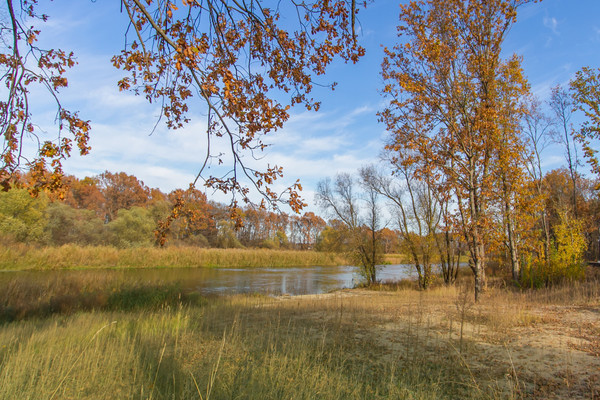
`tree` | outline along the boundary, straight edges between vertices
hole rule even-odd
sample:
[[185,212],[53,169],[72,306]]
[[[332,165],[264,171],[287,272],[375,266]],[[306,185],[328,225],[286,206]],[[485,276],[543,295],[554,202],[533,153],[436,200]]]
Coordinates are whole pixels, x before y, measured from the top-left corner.
[[182,206],[178,213],[176,221],[171,224],[169,233],[173,239],[184,242],[193,243],[199,243],[205,246],[209,245],[209,238],[215,241],[217,233],[216,223],[213,217],[213,211],[212,207],[208,202],[205,194],[196,189],[190,188],[187,190],[177,189],[168,195],[169,200],[174,204],[181,203]]
[[[182,128],[189,120],[189,111],[198,107],[207,115],[205,135],[207,152],[193,185],[203,178],[204,185],[233,195],[232,208],[237,207],[236,193],[245,202],[249,202],[250,187],[263,194],[267,202],[275,206],[283,200],[296,212],[305,206],[297,192],[302,189],[298,181],[278,194],[272,188],[273,182],[284,174],[280,166],[270,165],[263,169],[254,169],[245,161],[268,146],[262,141],[264,136],[282,127],[289,117],[289,107],[299,104],[310,110],[319,108],[319,102],[312,98],[313,77],[324,74],[327,66],[337,57],[354,63],[365,53],[356,40],[356,17],[358,9],[356,0],[267,1],[191,0],[123,0],[119,3],[129,19],[124,50],[112,58],[112,64],[127,74],[118,83],[119,89],[131,91],[161,105],[161,116],[170,129]],[[64,72],[74,64],[74,55],[61,50],[44,50],[34,47],[40,28],[49,17],[37,14],[37,0],[7,0],[8,22],[2,25],[3,34],[12,39],[1,56],[0,63],[4,69],[3,79],[8,89],[6,99],[0,103],[0,116],[4,143],[0,171],[0,183],[5,189],[23,160],[20,155],[25,134],[38,134],[29,110],[28,87],[34,84],[43,85],[57,102],[59,125],[58,141],[42,141],[37,158],[31,163],[36,179],[33,188],[60,186],[61,161],[71,153],[74,141],[82,154],[88,153],[89,123],[61,107],[57,90],[68,85]],[[212,162],[227,162],[232,168],[225,176],[205,176]],[[230,153],[226,156],[214,152],[213,141],[222,137],[228,142]],[[50,161],[53,172],[49,177],[45,175],[46,161]],[[33,72],[26,67],[31,58],[38,66]],[[71,138],[61,133],[63,126],[71,133]],[[34,18],[38,27],[28,28]]]
[[64,202],[72,207],[79,209],[94,210],[99,217],[104,218],[104,209],[105,199],[98,186],[98,178],[86,177],[80,180],[73,176],[65,176],[64,181],[68,189],[64,197]]
[[573,110],[573,101],[567,90],[558,85],[552,89],[551,97],[549,104],[555,116],[555,122],[558,127],[556,134],[556,141],[564,146],[565,150],[565,157],[570,175],[572,184],[571,194],[572,208],[577,219],[577,178],[578,174],[577,169],[579,165],[579,159],[576,144],[571,137],[573,132],[573,128],[570,122]]
[[[523,115],[523,124],[522,131],[527,145],[529,156],[526,165],[535,190],[537,199],[544,202],[548,192],[544,186],[542,166],[542,154],[549,145],[553,134],[551,129],[553,122],[542,110],[542,104],[537,98],[530,96],[526,101],[526,111]],[[546,264],[549,262],[550,252],[550,227],[548,219],[547,208],[542,206],[538,211],[542,234],[544,247],[544,251],[543,258]]]
[[507,251],[513,280],[519,282],[521,274],[521,258],[535,221],[533,216],[537,214],[536,205],[541,206],[536,197],[532,182],[529,178],[527,168],[528,152],[526,139],[521,130],[523,117],[528,113],[522,97],[528,92],[528,87],[522,75],[519,58],[514,57],[509,62],[503,63],[499,69],[498,85],[497,118],[498,131],[500,143],[492,154],[492,166],[494,185],[499,189],[492,193],[492,202],[500,211],[501,223],[497,224],[499,243]]
[[400,250],[400,243],[399,236],[400,238],[399,232],[386,227],[381,230],[379,234],[382,247],[382,250],[384,254],[398,253]]
[[433,279],[433,266],[437,243],[436,241],[437,231],[441,219],[440,204],[433,192],[433,186],[418,180],[415,176],[417,169],[414,164],[406,164],[397,159],[392,162],[395,168],[393,176],[386,176],[373,166],[366,167],[361,169],[361,177],[373,190],[382,195],[392,203],[403,246],[410,257],[417,272],[419,288],[427,290]]
[[16,241],[42,243],[48,238],[44,229],[47,223],[46,211],[48,200],[45,194],[33,199],[26,190],[22,189],[15,189],[8,192],[0,192],[0,232],[11,237]]
[[[551,235],[551,239],[556,242],[555,228],[562,223],[568,224],[580,222],[565,221],[565,218],[578,219],[582,224],[582,232],[586,235],[588,247],[595,245],[592,240],[592,236],[596,236],[600,220],[598,212],[599,199],[596,188],[598,182],[579,176],[577,178],[578,183],[576,196],[578,208],[576,212],[572,209],[572,190],[570,172],[567,168],[560,168],[548,172],[544,177],[544,186],[546,190],[545,206],[548,217]],[[581,217],[574,218],[575,213]]]
[[142,207],[146,205],[149,199],[149,188],[146,186],[133,175],[129,175],[123,172],[113,173],[106,171],[97,177],[98,187],[105,200],[103,209],[106,222],[112,221],[115,217],[118,210],[123,209],[128,209],[134,206]]
[[315,246],[317,251],[321,251],[343,253],[351,253],[351,243],[349,243],[348,236],[346,233],[347,230],[343,222],[337,219],[331,219],[326,226],[319,234]]
[[575,140],[580,143],[583,149],[584,155],[591,167],[593,172],[600,178],[600,165],[597,155],[597,149],[592,145],[593,141],[600,139],[600,68],[595,70],[589,67],[585,67],[576,73],[576,77],[571,81],[569,86],[575,108],[583,113],[586,118],[579,131],[575,135]]
[[402,43],[395,46],[393,50],[385,49],[386,56],[382,65],[382,74],[385,82],[384,95],[390,100],[388,105],[380,114],[394,140],[387,148],[398,153],[409,152],[413,162],[419,166],[418,174],[426,176],[439,176],[439,192],[452,194],[457,212],[458,227],[467,245],[470,265],[474,275],[476,300],[485,286],[486,245],[491,222],[490,203],[496,190],[493,170],[497,156],[505,150],[501,118],[508,113],[508,104],[502,103],[508,98],[524,94],[526,87],[520,68],[520,60],[515,56],[506,63],[500,59],[502,43],[509,28],[516,18],[517,7],[528,0],[454,0],[445,2],[426,0],[401,6],[399,33]]
[[84,209],[77,209],[61,202],[56,201],[48,205],[46,210],[47,222],[45,229],[49,238],[49,242],[54,245],[61,245],[69,243],[75,243],[83,245],[97,245],[105,242],[105,228],[102,220],[98,218],[93,211]]
[[318,235],[325,229],[326,223],[322,218],[312,212],[308,212],[299,217],[294,218],[291,225],[295,226],[298,232],[299,239],[298,243],[301,249],[305,250],[312,249],[316,243]]
[[343,223],[343,233],[349,242],[352,256],[360,266],[360,272],[369,284],[376,283],[377,266],[381,261],[382,255],[378,232],[382,228],[380,211],[378,205],[377,193],[366,185],[362,185],[366,190],[364,201],[366,216],[361,216],[361,201],[356,190],[356,183],[350,174],[343,173],[335,176],[333,185],[330,179],[326,179],[318,183],[316,197],[317,205]]
[[[0,59],[1,79],[6,89],[0,102],[0,135],[3,141],[0,165],[0,186],[3,191],[9,190],[16,179],[23,163],[30,170],[32,179],[30,190],[35,195],[42,189],[59,190],[62,185],[62,161],[76,148],[83,156],[91,150],[88,144],[90,126],[89,122],[79,118],[78,114],[64,108],[59,99],[59,90],[67,86],[66,70],[75,64],[74,54],[58,49],[42,49],[35,45],[41,30],[32,25],[35,21],[46,22],[49,16],[36,13],[37,0],[21,0],[15,9],[13,0],[7,0],[6,5],[6,16],[0,23],[0,28],[3,33],[3,44]],[[32,121],[30,93],[38,88],[46,92],[56,103],[58,128],[55,140],[44,138],[44,132]],[[24,141],[27,137],[33,137],[38,144],[36,152],[28,160]]]
[[110,241],[114,246],[121,247],[136,247],[147,246],[151,244],[154,237],[153,235],[155,224],[150,213],[147,209],[136,206],[129,209],[120,209],[116,215],[116,218],[106,225],[110,236]]

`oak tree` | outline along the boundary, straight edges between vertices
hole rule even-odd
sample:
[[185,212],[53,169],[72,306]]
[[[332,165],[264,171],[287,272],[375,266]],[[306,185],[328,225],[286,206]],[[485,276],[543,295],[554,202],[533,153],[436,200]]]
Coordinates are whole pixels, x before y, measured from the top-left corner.
[[[279,193],[273,189],[274,181],[284,175],[281,166],[254,167],[250,161],[267,146],[263,137],[283,126],[288,119],[290,106],[301,105],[308,109],[318,110],[320,103],[311,97],[315,76],[323,75],[328,65],[336,58],[355,63],[365,52],[357,42],[356,18],[359,5],[366,5],[366,1],[340,0],[281,1],[277,0],[121,0],[120,7],[129,19],[124,49],[112,58],[112,64],[126,74],[118,83],[119,88],[145,97],[149,102],[159,104],[166,126],[172,129],[183,128],[190,120],[192,112],[206,114],[206,129],[198,139],[205,142],[206,153],[199,166],[194,185],[201,181],[206,186],[232,195],[232,210],[238,208],[237,196],[249,203],[251,187],[263,195],[263,206],[286,202],[296,212],[305,205],[297,192],[302,189],[298,181]],[[61,187],[62,161],[76,147],[83,155],[89,151],[89,123],[61,106],[58,90],[67,86],[66,70],[75,64],[74,53],[56,49],[47,50],[36,47],[36,41],[48,16],[38,14],[38,0],[7,0],[8,17],[1,27],[6,40],[0,58],[3,82],[8,89],[0,103],[0,126],[3,142],[0,167],[0,185],[7,190],[16,171],[24,164],[34,171],[33,190]],[[41,135],[32,120],[29,92],[33,84],[44,87],[57,104],[58,131],[54,138],[41,139],[36,157],[26,160],[23,152],[25,135]],[[216,177],[207,172],[212,163],[230,165],[230,171]],[[226,140],[229,155],[215,151],[214,140]]]
[[[36,45],[40,34],[39,23],[47,22],[48,16],[37,12],[37,0],[6,1],[6,17],[0,18],[0,29],[2,33],[0,44],[0,79],[5,87],[0,100],[0,135],[2,142],[0,157],[0,189],[8,191],[14,184],[19,172],[26,168],[30,171],[29,191],[34,195],[45,189],[57,191],[61,188],[63,175],[62,162],[74,150],[85,156],[89,151],[89,138],[90,122],[79,117],[77,113],[64,108],[60,101],[59,91],[68,84],[65,74],[68,69],[75,65],[74,53],[59,49],[43,49]],[[32,114],[32,93],[35,89],[45,93],[56,103],[56,118],[58,125],[54,137],[48,137],[40,127],[34,122]],[[29,138],[33,138],[32,142],[37,146],[31,155],[27,153],[26,143]]]
[[103,209],[106,222],[112,221],[120,209],[128,209],[134,206],[140,207],[145,206],[149,199],[150,190],[143,182],[138,180],[135,176],[126,174],[125,172],[113,173],[106,171],[97,177],[98,187],[104,198],[104,202]]

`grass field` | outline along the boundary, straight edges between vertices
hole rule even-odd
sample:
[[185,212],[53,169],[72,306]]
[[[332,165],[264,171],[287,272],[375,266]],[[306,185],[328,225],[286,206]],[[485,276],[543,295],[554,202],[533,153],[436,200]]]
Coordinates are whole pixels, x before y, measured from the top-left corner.
[[46,270],[78,268],[82,269],[97,268],[146,268],[169,267],[234,267],[241,268],[264,267],[281,267],[347,265],[347,259],[341,254],[308,251],[253,249],[206,249],[194,247],[177,247],[161,248],[149,247],[122,249],[108,246],[88,246],[66,245],[58,247],[40,247],[14,243],[9,246],[0,244],[0,270]]
[[[47,311],[20,315],[0,323],[0,399],[387,399],[444,399],[597,398],[600,394],[600,285],[596,279],[523,293],[509,288],[490,288],[479,303],[474,304],[469,286],[439,287],[425,293],[408,288],[392,291],[349,290],[325,295],[290,297],[237,296],[214,298],[193,297],[177,291],[177,286],[145,285],[122,286],[96,279],[84,282],[35,287],[15,282],[0,304],[18,307],[14,296],[21,292],[21,306]],[[44,298],[54,298],[54,309],[44,308]]]

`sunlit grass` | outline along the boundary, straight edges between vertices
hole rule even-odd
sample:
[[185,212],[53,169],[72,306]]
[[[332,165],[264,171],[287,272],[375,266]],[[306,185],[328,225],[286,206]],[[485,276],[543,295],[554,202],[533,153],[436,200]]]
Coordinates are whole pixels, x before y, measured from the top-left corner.
[[[121,312],[91,312],[9,324],[0,327],[0,399],[78,399],[151,398],[155,399],[230,398],[264,399],[340,399],[391,398],[422,399],[452,398],[457,392],[476,399],[482,394],[459,383],[468,379],[463,369],[452,367],[447,358],[415,354],[406,360],[388,356],[385,348],[372,337],[356,336],[361,329],[368,327],[370,319],[366,313],[373,305],[369,300],[340,306],[340,299],[322,302],[280,302],[269,298],[237,296],[225,299],[214,299],[201,306],[167,306],[155,311]],[[332,320],[318,317],[323,313],[331,313]],[[347,307],[345,316],[339,312]]]
[[[521,369],[515,369],[509,346],[516,330],[545,324],[545,317],[538,310],[559,305],[597,307],[600,290],[598,281],[574,282],[539,291],[491,288],[474,304],[468,279],[450,287],[439,286],[427,292],[417,291],[407,285],[394,286],[392,291],[353,290],[324,295],[279,298],[243,295],[207,298],[183,294],[174,283],[149,282],[129,283],[102,277],[102,271],[90,271],[84,278],[35,284],[20,280],[0,287],[0,306],[30,310],[28,314],[0,323],[0,399],[374,399],[491,399],[528,397],[537,383]],[[494,345],[500,350],[494,358],[482,351]],[[37,312],[47,304],[54,304],[53,312]],[[595,392],[577,392],[585,396]]]
[[330,266],[347,264],[347,260],[340,254],[309,251],[254,249],[208,249],[192,247],[182,247],[160,248],[149,247],[122,249],[108,246],[88,246],[66,245],[58,247],[39,247],[21,244],[11,244],[10,246],[0,245],[0,270],[23,270],[34,269],[39,270],[77,268],[145,268],[168,267],[234,267],[241,268],[264,267]]

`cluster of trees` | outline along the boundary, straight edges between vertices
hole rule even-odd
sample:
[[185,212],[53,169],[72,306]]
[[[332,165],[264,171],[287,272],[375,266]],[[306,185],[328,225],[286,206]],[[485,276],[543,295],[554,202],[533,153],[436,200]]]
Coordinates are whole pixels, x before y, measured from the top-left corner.
[[[6,192],[0,192],[0,232],[16,241],[54,245],[73,243],[88,245],[108,244],[120,247],[147,246],[156,243],[156,228],[171,214],[175,204],[181,203],[177,217],[168,225],[168,244],[208,247],[249,247],[314,249],[326,224],[322,218],[310,212],[297,216],[271,212],[258,208],[247,208],[239,211],[239,221],[231,220],[228,206],[207,200],[206,194],[194,189],[183,190],[178,189],[166,194],[157,189],[149,188],[134,176],[122,172],[116,173],[105,172],[97,176],[78,179],[70,175],[64,178],[67,184],[66,190],[60,193],[39,193],[37,197],[32,197],[28,189],[16,188]],[[327,250],[335,250],[334,246],[320,246]],[[24,181],[31,177],[22,177]]]
[[[537,285],[580,275],[585,252],[595,247],[599,225],[597,183],[583,177],[578,168],[581,164],[578,154],[582,151],[595,173],[599,171],[594,142],[600,137],[600,70],[583,68],[566,89],[559,86],[553,89],[551,98],[543,103],[531,94],[518,56],[501,59],[502,43],[524,0],[478,0],[446,1],[428,0],[401,5],[398,46],[386,50],[382,68],[386,106],[378,115],[390,134],[383,157],[388,173],[381,173],[374,167],[362,168],[357,180],[363,190],[358,197],[350,175],[338,175],[333,183],[323,180],[318,189],[318,203],[333,216],[339,219],[347,230],[367,280],[374,281],[379,254],[378,235],[384,222],[378,201],[387,199],[406,252],[412,259],[418,273],[420,287],[427,288],[431,279],[432,263],[440,263],[446,283],[452,283],[456,276],[460,255],[465,254],[474,276],[476,300],[486,285],[486,268],[491,262],[508,266],[515,281]],[[563,144],[567,168],[542,173],[543,152],[551,142]],[[578,127],[573,125],[571,115],[576,112],[582,114],[583,123]]]

